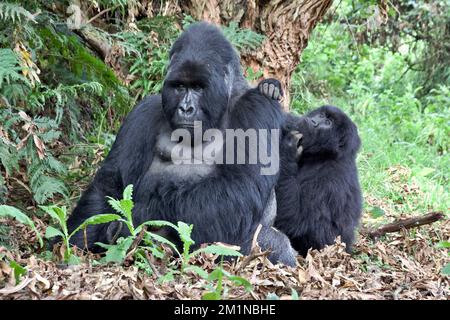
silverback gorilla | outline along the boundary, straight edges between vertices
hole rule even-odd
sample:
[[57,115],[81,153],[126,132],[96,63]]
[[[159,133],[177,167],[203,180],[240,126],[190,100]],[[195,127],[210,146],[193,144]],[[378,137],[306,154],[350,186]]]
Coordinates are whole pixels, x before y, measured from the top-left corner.
[[[275,227],[288,236],[294,248],[300,254],[305,256],[310,248],[320,249],[327,245],[332,244],[337,236],[341,236],[341,240],[346,244],[346,248],[349,253],[354,240],[354,233],[361,217],[362,199],[356,164],[356,155],[360,145],[360,140],[356,126],[346,114],[336,107],[330,106],[323,106],[301,117],[286,113],[280,150],[281,164],[281,170],[276,189],[277,205],[277,213],[275,223]],[[282,94],[281,85],[276,79],[264,79],[258,86],[261,93],[273,99],[278,100]]]
[[[206,23],[197,23],[188,28],[175,42],[170,52],[170,63],[161,94],[147,97],[132,110],[121,127],[111,150],[89,187],[83,194],[68,221],[69,230],[73,230],[91,215],[113,212],[106,200],[107,195],[119,199],[126,185],[133,184],[135,189],[133,216],[136,225],[148,220],[182,221],[194,225],[192,237],[196,244],[218,241],[241,246],[241,251],[246,255],[250,250],[252,239],[259,224],[263,225],[258,237],[258,242],[263,249],[270,249],[273,253],[268,257],[273,261],[295,266],[295,253],[285,235],[271,227],[270,217],[275,216],[273,209],[268,211],[264,208],[273,208],[274,199],[273,192],[278,175],[261,175],[262,162],[237,164],[235,155],[233,164],[210,163],[176,164],[171,157],[174,145],[181,143],[193,151],[194,157],[196,148],[205,146],[205,142],[196,143],[183,138],[172,142],[171,133],[178,128],[195,134],[195,129],[204,133],[209,129],[216,129],[223,133],[228,129],[266,129],[270,136],[271,129],[280,129],[283,117],[279,103],[264,96],[256,89],[249,88],[240,68],[239,58],[231,44],[227,41],[219,29]],[[79,231],[71,240],[72,244],[83,247],[86,240],[89,249],[96,251],[101,250],[94,242],[110,243],[125,231],[118,222],[108,224],[89,226],[85,235]],[[226,155],[232,150],[224,144],[218,144]],[[167,230],[169,239],[177,238]],[[245,147],[246,160],[250,151]],[[268,148],[271,140],[268,136]]]

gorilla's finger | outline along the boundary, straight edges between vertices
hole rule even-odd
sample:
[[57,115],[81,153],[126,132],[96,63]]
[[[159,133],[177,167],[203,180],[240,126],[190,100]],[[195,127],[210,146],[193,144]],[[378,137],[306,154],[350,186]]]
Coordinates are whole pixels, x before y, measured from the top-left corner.
[[270,98],[271,96],[273,100],[275,98],[274,96],[274,92],[275,86],[272,84],[269,85],[268,94]]
[[273,98],[277,100],[280,100],[281,98],[280,92],[279,88],[275,87]]
[[268,83],[264,83],[262,87],[263,91],[262,89],[264,95],[268,95],[268,89],[269,85]]

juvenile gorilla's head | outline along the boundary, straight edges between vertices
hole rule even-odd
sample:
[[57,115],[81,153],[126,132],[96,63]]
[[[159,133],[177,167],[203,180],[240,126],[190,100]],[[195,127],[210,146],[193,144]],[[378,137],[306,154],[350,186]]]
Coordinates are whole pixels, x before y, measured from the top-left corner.
[[232,46],[217,27],[203,22],[192,25],[176,40],[170,52],[170,62],[167,75],[165,79],[162,91],[162,99],[164,112],[173,129],[180,128],[193,129],[194,121],[202,121],[203,130],[222,127],[224,119],[232,92],[235,79],[242,77],[238,55]]
[[329,157],[355,156],[360,146],[360,140],[356,126],[346,114],[338,108],[333,106],[323,106],[300,118],[299,130],[303,135],[302,143],[303,149],[303,156],[311,155]]

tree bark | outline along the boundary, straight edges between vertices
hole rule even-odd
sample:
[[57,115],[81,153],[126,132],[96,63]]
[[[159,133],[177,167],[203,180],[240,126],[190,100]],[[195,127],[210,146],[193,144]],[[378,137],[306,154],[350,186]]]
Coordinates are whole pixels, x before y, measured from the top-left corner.
[[263,77],[274,77],[280,80],[284,87],[285,96],[283,100],[285,109],[289,109],[290,98],[289,91],[291,84],[291,75],[300,61],[301,53],[306,46],[311,32],[332,4],[332,0],[294,0],[290,1],[278,0],[227,0],[223,1],[213,0],[190,0],[183,7],[184,13],[189,14],[199,20],[204,20],[216,23],[227,24],[232,21],[237,22],[241,28],[248,28],[267,36],[262,46],[262,51],[243,53],[242,58],[245,67],[249,67],[256,71],[260,69],[263,71]]

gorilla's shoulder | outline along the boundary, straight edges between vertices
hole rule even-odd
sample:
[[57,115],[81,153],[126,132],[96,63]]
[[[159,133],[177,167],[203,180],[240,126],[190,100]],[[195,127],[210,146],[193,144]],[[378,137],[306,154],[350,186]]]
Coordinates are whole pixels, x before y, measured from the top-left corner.
[[136,116],[141,117],[147,115],[159,113],[162,113],[162,99],[160,94],[156,95],[150,95],[145,97],[133,108],[129,114],[129,116]]
[[118,135],[119,137],[126,136],[135,136],[137,137],[150,132],[148,131],[154,130],[163,119],[163,113],[162,106],[161,95],[152,95],[146,97],[139,102],[130,112],[127,116],[120,129]]
[[243,94],[235,104],[232,111],[232,114],[236,124],[240,124],[244,127],[251,128],[280,128],[284,118],[281,106],[277,101],[270,99],[261,94],[258,89],[249,89]]

